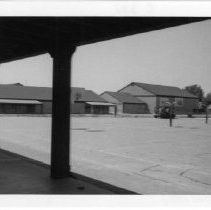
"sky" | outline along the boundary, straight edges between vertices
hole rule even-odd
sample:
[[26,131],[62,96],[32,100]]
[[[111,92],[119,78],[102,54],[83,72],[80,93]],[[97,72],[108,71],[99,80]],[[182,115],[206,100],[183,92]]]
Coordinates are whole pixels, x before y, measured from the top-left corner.
[[[78,47],[72,59],[72,86],[77,87],[83,87],[94,91],[99,94],[105,91],[116,91],[132,82],[140,82],[152,84],[157,84],[175,86],[182,88],[190,85],[197,84],[201,86],[206,94],[211,91],[211,20],[155,31],[130,36]],[[0,65],[0,84],[15,83],[21,83],[28,86],[41,86],[52,87],[52,59],[48,54],[38,56],[3,64]]]

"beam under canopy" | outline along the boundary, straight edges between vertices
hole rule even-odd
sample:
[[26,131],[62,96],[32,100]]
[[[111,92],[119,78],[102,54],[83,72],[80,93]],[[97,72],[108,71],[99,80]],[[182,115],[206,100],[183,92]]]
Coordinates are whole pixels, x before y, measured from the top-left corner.
[[[125,36],[157,30],[163,29],[167,28],[200,21],[206,20],[209,18],[191,17],[0,17],[0,47],[1,45],[0,54],[0,63],[8,62],[14,60],[25,58],[30,56],[48,52],[49,46],[52,42],[53,34],[59,31],[60,34],[67,39],[71,39],[75,46],[83,45]],[[57,27],[55,27],[55,22],[57,23]]]

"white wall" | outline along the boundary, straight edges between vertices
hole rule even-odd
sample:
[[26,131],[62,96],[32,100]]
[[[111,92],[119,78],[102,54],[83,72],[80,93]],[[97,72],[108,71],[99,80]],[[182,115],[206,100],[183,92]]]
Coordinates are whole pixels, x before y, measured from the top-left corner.
[[100,96],[108,102],[111,103],[117,104],[120,102],[118,100],[113,97],[109,94],[105,92],[106,93],[101,94]]
[[134,85],[130,85],[126,87],[119,91],[121,92],[128,93],[145,102],[148,106],[148,108],[149,112],[153,114],[154,113],[154,109],[156,105],[156,96],[153,94],[138,86]]
[[[122,103],[121,103],[116,99],[109,94],[105,92],[106,93],[101,94],[100,96],[104,99],[110,103],[116,104],[117,108],[117,113],[122,113],[123,111],[123,107]],[[114,113],[114,109],[115,108],[111,107],[110,106],[109,113]]]
[[135,97],[143,101],[148,105],[148,109],[151,114],[154,114],[154,109],[156,106],[156,97],[155,96],[149,97],[143,97],[145,96],[141,97],[142,96],[138,97]]

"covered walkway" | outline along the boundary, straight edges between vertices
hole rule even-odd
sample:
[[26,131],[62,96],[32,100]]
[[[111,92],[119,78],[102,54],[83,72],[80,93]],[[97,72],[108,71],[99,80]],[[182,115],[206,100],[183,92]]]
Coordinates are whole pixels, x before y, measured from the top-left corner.
[[135,194],[133,192],[112,186],[80,175],[74,174],[67,178],[60,180],[54,180],[49,177],[49,166],[44,164],[7,151],[0,149],[0,194],[91,194]]
[[[50,180],[49,175],[49,170],[26,160],[1,151],[0,173],[1,193],[70,193],[85,192],[78,189],[81,183],[74,179],[69,178],[71,169],[69,158],[70,156],[70,107],[71,67],[71,61],[77,46],[88,44],[120,37],[162,29],[204,20],[208,18],[169,17],[171,18],[161,17],[68,17],[0,17],[0,63],[3,63],[46,53],[50,54],[53,60],[53,102],[52,123],[51,146],[51,157],[50,174],[52,178],[60,179],[65,178],[64,180]],[[91,193],[95,192],[99,194],[99,189],[87,184],[87,190],[89,187]],[[103,191],[109,193],[108,191]]]

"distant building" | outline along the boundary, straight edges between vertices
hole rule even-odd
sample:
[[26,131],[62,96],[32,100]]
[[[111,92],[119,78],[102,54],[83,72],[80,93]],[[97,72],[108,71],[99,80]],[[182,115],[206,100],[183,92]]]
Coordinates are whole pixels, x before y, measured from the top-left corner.
[[211,105],[208,105],[207,108],[208,115],[209,114],[211,113]]
[[198,97],[184,90],[177,87],[160,85],[156,85],[143,83],[132,82],[130,84],[118,91],[120,93],[128,93],[141,100],[146,103],[148,107],[149,113],[154,113],[155,109],[163,105],[164,103],[169,102],[174,102],[175,106],[175,113],[178,114],[186,114],[192,112],[196,108],[197,108],[199,100]]
[[[122,93],[106,91],[100,95],[103,98],[107,101],[116,105],[117,111],[117,113],[121,113],[136,114],[143,114],[148,112],[147,108],[147,104],[141,100],[127,93]],[[113,109],[112,107],[109,109]],[[115,110],[111,111],[114,112],[114,111]]]
[[92,91],[91,90],[87,90],[83,88],[71,88],[72,93],[71,97],[72,103],[72,113],[83,114],[83,113],[88,114],[109,114],[109,107],[114,106],[113,104],[109,103],[101,97]]
[[16,84],[0,85],[0,113],[13,114],[34,114],[47,113],[51,113],[52,107],[52,92],[51,88],[34,87],[28,86],[24,86],[18,83]]
[[[14,84],[0,85],[0,113],[11,114],[52,114],[52,88],[48,87],[42,87],[24,86],[18,83]],[[109,114],[109,107],[113,105],[109,103],[102,98],[91,90],[87,90],[83,88],[71,87],[71,107],[72,113],[87,114]]]

